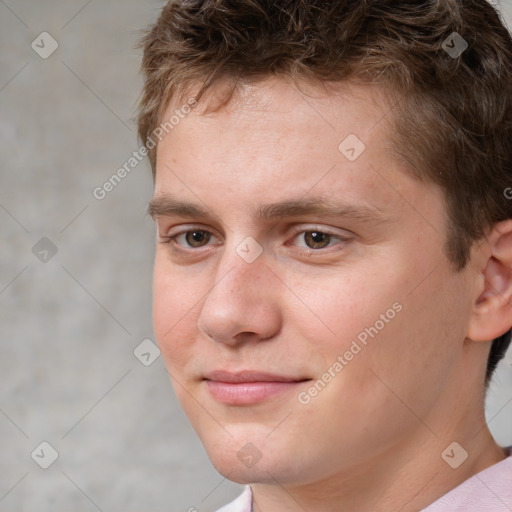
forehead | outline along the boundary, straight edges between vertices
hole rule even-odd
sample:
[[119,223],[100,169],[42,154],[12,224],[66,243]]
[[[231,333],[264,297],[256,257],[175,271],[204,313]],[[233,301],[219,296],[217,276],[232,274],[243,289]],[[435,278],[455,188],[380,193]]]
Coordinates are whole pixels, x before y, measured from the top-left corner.
[[[195,97],[201,87],[191,84],[184,88],[180,95],[171,100],[161,117],[160,121],[162,126],[181,111],[187,109],[186,116],[181,115],[177,123],[174,122],[169,132],[183,131],[181,125],[191,124],[184,119],[192,119],[195,123],[205,125],[210,121],[218,126],[222,124],[237,125],[237,129],[243,125],[257,123],[267,125],[267,130],[259,132],[260,137],[267,131],[272,137],[271,128],[293,128],[290,115],[295,122],[302,120],[310,126],[310,131],[317,128],[329,130],[340,135],[349,127],[361,137],[367,139],[377,124],[384,124],[389,132],[393,118],[391,114],[396,104],[396,91],[383,86],[350,81],[333,83],[313,83],[302,80],[293,81],[289,78],[268,77],[257,81],[248,81],[237,83],[236,88],[226,79],[221,79],[206,90],[199,100],[195,103]],[[188,107],[192,102],[195,105],[191,112]]]
[[[200,101],[197,109],[184,116],[164,137],[158,146],[155,196],[172,192],[195,202],[219,203],[223,201],[232,207],[237,202],[241,209],[251,206],[255,212],[259,203],[285,200],[311,194],[324,197],[335,196],[361,204],[364,200],[380,209],[393,208],[398,211],[407,205],[407,198],[426,192],[431,187],[419,182],[391,150],[391,135],[393,127],[394,113],[386,91],[374,85],[347,83],[319,87],[277,79],[269,79],[240,87],[227,105],[217,110],[209,108],[223,95],[225,85],[214,86]],[[163,117],[164,121],[180,108],[180,102],[176,101],[169,105]]]

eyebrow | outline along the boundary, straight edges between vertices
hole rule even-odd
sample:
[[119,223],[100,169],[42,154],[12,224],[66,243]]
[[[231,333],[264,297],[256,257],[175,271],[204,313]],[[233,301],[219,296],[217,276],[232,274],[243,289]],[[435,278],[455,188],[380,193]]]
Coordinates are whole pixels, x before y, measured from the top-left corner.
[[[333,202],[332,199],[327,200],[323,198],[298,198],[275,203],[268,203],[260,205],[257,212],[259,218],[266,221],[297,216],[315,215],[321,217],[334,217],[350,219],[361,222],[370,222],[379,224],[396,220],[398,218],[384,212],[377,207],[366,204],[354,204],[339,202]],[[190,218],[203,218],[214,217],[211,211],[205,207],[192,203],[179,200],[170,195],[160,195],[151,200],[148,207],[148,214],[154,219],[161,216],[176,216]]]

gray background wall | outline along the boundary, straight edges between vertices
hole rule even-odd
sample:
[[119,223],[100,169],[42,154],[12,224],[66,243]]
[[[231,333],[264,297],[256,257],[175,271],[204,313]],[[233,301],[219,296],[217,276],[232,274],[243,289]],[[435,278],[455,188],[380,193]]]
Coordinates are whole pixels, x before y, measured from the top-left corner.
[[[134,48],[143,28],[155,19],[164,2],[155,0],[80,0],[58,1],[0,0],[0,346],[0,511],[77,512],[186,511],[193,506],[200,512],[212,510],[236,496],[242,488],[216,473],[176,401],[161,358],[146,367],[132,353],[145,338],[153,339],[151,320],[151,282],[154,229],[145,212],[152,190],[149,166],[144,160],[101,201],[92,195],[138,148],[133,117],[142,79],[138,76],[139,54]],[[486,415],[493,433],[501,445],[512,445],[512,356],[509,351],[508,363],[502,362],[489,394]],[[39,466],[51,462],[51,451],[40,442],[49,442],[60,455],[47,470]],[[508,19],[512,21],[512,0],[501,3]],[[54,43],[41,32],[48,32],[58,44],[56,52],[44,59]]]

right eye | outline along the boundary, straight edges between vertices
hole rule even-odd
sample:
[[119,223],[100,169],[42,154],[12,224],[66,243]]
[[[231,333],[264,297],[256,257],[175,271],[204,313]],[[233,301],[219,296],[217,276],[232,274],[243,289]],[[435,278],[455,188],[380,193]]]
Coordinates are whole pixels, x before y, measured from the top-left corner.
[[180,230],[182,231],[172,234],[172,233],[161,237],[161,243],[172,245],[176,248],[181,249],[186,251],[196,249],[207,246],[214,236],[212,233],[203,229],[198,228],[194,229]]

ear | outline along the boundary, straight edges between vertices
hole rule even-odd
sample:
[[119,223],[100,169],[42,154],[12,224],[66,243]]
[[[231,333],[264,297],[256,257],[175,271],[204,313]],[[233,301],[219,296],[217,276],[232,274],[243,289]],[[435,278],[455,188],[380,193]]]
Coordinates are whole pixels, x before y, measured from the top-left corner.
[[486,238],[486,242],[478,247],[480,262],[478,268],[479,276],[483,277],[483,287],[473,306],[467,334],[467,338],[474,341],[490,341],[500,336],[509,330],[512,326],[512,218],[496,224]]

